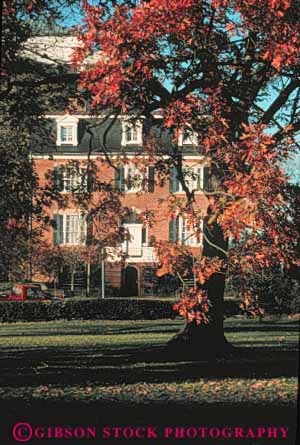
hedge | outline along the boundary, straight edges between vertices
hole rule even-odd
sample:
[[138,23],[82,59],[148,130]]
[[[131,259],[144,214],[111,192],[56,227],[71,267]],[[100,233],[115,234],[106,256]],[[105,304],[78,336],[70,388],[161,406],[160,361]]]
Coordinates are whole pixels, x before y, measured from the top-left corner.
[[[166,318],[170,319],[174,318],[178,315],[173,309],[174,301],[155,299],[138,299],[114,298],[107,299],[83,298],[81,299],[69,299],[60,301],[30,302],[17,302],[13,301],[7,302],[0,302],[0,322],[35,321],[47,321],[63,319],[69,320],[73,319],[96,320],[121,320],[162,319]],[[239,311],[237,301],[225,301],[225,316],[236,315]]]
[[5,322],[28,321],[46,321],[62,319],[68,320],[73,319],[95,320],[100,319],[114,320],[121,319],[135,320],[138,319],[152,319],[173,318],[177,315],[172,308],[173,305],[171,301],[128,299],[123,298],[115,299],[105,299],[86,298],[82,299],[70,299],[59,301],[29,302],[0,302],[0,321]]

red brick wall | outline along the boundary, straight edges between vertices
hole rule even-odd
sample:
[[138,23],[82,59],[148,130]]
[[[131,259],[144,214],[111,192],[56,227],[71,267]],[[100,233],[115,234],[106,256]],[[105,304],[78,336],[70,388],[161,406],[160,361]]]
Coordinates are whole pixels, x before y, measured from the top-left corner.
[[[137,194],[133,192],[126,192],[124,198],[124,204],[129,207],[134,207],[140,211],[149,210],[154,210],[156,223],[148,231],[148,242],[153,235],[157,241],[162,240],[168,240],[168,217],[167,202],[160,203],[160,200],[167,200],[169,193],[169,184],[167,180],[163,188],[156,184],[155,185],[153,193],[147,193]],[[64,159],[58,160],[40,159],[36,159],[36,168],[40,178],[41,185],[45,185],[46,181],[45,177],[49,171],[53,170],[56,165],[61,164],[67,164],[68,160]],[[101,179],[107,181],[114,181],[114,172],[113,168],[101,162],[96,161]],[[199,193],[196,197],[199,207],[205,207],[206,203],[206,200],[203,194]],[[52,214],[57,212],[57,207],[54,203],[52,210]],[[47,233],[46,237],[51,244],[51,233]],[[72,204],[69,205],[72,209]]]
[[[164,186],[155,185],[153,193],[147,193],[137,194],[133,192],[126,192],[124,198],[124,204],[129,207],[134,207],[140,211],[151,210],[155,210],[155,223],[152,227],[148,229],[148,243],[153,235],[156,241],[163,240],[168,240],[169,234],[169,221],[166,201],[169,195],[169,181],[167,180]],[[61,158],[53,160],[45,159],[35,159],[36,169],[40,179],[40,183],[42,186],[46,185],[46,177],[49,172],[53,170],[56,165],[60,165],[67,164],[70,160]],[[121,279],[121,265],[109,263],[106,267],[106,281],[115,287],[119,287]],[[97,160],[96,162],[101,180],[114,182],[114,172],[113,168]],[[53,230],[50,226],[49,230],[44,232],[44,237],[48,244],[52,246]],[[202,193],[198,193],[196,197],[199,207],[206,207],[206,199]],[[58,209],[55,202],[49,212],[50,216],[56,213]],[[138,270],[139,282],[141,274],[141,264],[135,264]],[[164,199],[166,202],[159,202]],[[70,208],[75,205],[70,204]]]

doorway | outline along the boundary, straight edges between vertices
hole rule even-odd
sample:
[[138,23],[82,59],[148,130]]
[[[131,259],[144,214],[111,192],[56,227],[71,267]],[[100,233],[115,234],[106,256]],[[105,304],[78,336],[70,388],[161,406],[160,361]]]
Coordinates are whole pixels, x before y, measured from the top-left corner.
[[129,266],[122,270],[121,275],[121,287],[120,294],[125,297],[138,296],[138,272],[136,268],[132,266]]

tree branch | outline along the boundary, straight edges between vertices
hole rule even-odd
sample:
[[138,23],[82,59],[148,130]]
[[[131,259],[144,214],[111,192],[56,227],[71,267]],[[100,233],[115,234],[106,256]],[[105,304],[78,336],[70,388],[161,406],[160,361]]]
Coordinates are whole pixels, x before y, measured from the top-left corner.
[[206,235],[204,229],[203,232],[203,237],[205,240],[209,245],[217,250],[218,250],[222,253],[227,257],[228,257],[228,252],[227,252],[219,246],[215,244],[211,241],[209,239]]
[[300,80],[298,79],[294,79],[290,81],[290,82],[281,92],[279,95],[265,112],[263,118],[262,116],[261,123],[264,124],[268,124],[273,118],[279,109],[285,104],[289,97],[295,90],[296,89],[300,87]]
[[299,120],[290,125],[291,128],[287,130],[286,127],[274,134],[273,137],[276,141],[276,142],[280,142],[284,137],[291,136],[295,136],[298,131],[299,133],[300,129],[300,120]]

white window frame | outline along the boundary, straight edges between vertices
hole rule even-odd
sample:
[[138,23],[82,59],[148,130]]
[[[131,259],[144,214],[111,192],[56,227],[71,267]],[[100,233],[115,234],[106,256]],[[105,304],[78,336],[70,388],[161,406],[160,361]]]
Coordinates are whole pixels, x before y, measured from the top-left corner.
[[[127,193],[137,193],[142,191],[143,189],[143,181],[147,178],[149,173],[147,167],[142,170],[144,171],[138,170],[140,169],[133,164],[128,164],[124,166],[124,176],[125,190],[123,190]],[[137,177],[139,176],[141,177],[133,181],[136,183],[128,189],[128,182],[130,177]]]
[[[191,193],[194,189],[196,193],[202,192],[204,187],[204,167],[202,166],[185,166],[183,167],[184,179],[186,184],[189,189]],[[179,180],[179,186],[178,184],[179,190],[175,193],[181,193],[183,192],[183,188],[181,183]],[[200,179],[199,183],[200,187],[200,190],[198,190],[198,177],[200,173]],[[192,176],[193,176],[194,174],[194,180]]]
[[[78,171],[76,171],[71,168],[67,167],[63,169],[62,174],[62,185],[63,183],[62,193],[75,193],[77,188],[81,188],[82,191],[87,191],[87,175],[84,177],[84,169],[83,168]],[[82,184],[82,180],[83,176],[84,178],[84,182]]]
[[[63,231],[62,229],[63,237],[63,241],[60,245],[84,245],[86,244],[87,232],[87,224],[85,215],[81,213],[75,212],[76,211],[73,212],[69,211],[71,212],[66,212],[62,214],[63,216]],[[71,217],[75,217],[79,219],[79,225],[80,223],[79,229],[79,233],[73,231],[73,235],[67,240],[67,229],[68,219]],[[74,221],[73,224],[74,226]]]
[[[183,217],[179,217],[178,224],[178,236],[180,244],[187,246],[191,246],[198,247],[202,245],[203,243],[203,235],[202,232],[199,241],[196,236],[193,232],[193,228],[187,228],[188,220]],[[203,221],[201,221],[201,231],[203,231]]]
[[[186,128],[185,130],[182,130],[179,132],[178,143],[179,146],[190,145],[197,146],[198,144],[198,138],[196,133],[190,128]],[[190,135],[186,138],[185,139],[184,135],[186,131],[190,133]]]
[[[122,120],[122,137],[121,144],[122,146],[131,145],[141,145],[142,143],[142,122],[138,121],[134,123],[127,121]],[[134,138],[132,136],[129,141],[127,137],[127,136],[130,131],[131,137],[134,130],[136,134]]]
[[[79,119],[73,116],[69,115],[66,115],[61,118],[56,119],[57,127],[57,136],[56,145],[60,146],[63,145],[70,145],[77,146],[78,144],[78,135],[77,137],[78,129],[78,123]],[[62,128],[71,129],[71,138],[66,140],[63,140],[61,136],[62,136]]]

